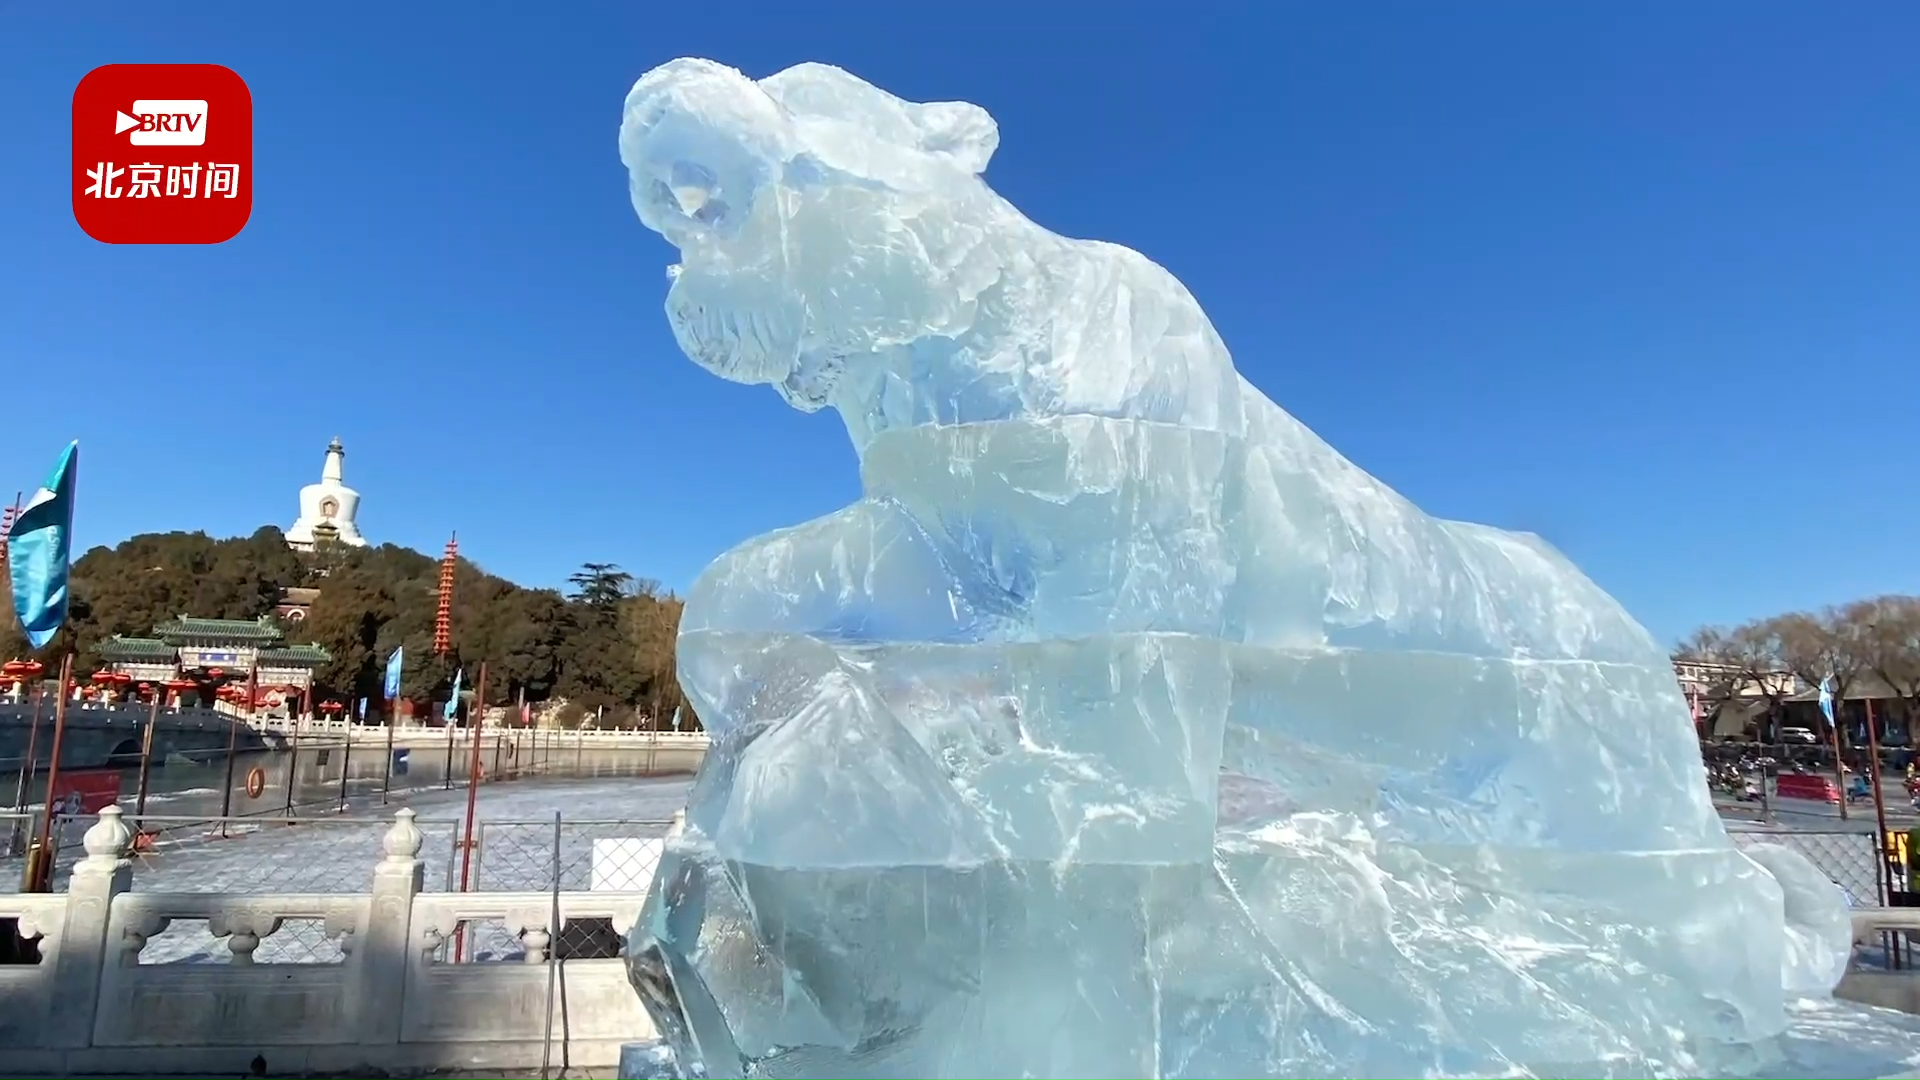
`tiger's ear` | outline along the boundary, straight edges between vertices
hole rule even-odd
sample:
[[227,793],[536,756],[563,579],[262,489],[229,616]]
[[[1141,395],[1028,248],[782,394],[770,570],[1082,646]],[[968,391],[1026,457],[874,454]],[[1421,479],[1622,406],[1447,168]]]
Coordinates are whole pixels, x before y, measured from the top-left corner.
[[998,145],[998,127],[984,108],[965,102],[916,103],[901,99],[839,68],[812,62],[799,64],[761,80],[758,84],[771,98],[795,117],[827,119],[845,124],[882,143],[944,157],[975,175],[983,171]]
[[998,145],[997,124],[983,107],[964,102],[939,102],[918,105],[918,118],[922,133],[920,145],[926,152],[947,154],[960,166],[975,174],[983,173]]

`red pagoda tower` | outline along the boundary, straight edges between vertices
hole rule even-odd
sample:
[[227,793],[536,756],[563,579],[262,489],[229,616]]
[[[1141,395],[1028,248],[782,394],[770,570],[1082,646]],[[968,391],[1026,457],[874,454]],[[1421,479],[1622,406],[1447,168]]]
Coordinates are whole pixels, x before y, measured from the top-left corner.
[[438,591],[438,602],[432,650],[435,656],[445,656],[450,650],[451,608],[457,559],[457,532],[447,542],[441,564]]

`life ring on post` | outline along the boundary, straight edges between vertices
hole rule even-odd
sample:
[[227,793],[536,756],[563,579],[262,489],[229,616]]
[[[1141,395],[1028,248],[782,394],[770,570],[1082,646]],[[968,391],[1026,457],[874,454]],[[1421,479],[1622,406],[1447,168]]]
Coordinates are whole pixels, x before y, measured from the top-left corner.
[[246,774],[245,789],[247,796],[251,799],[257,799],[263,794],[266,786],[266,775],[264,769],[255,766]]

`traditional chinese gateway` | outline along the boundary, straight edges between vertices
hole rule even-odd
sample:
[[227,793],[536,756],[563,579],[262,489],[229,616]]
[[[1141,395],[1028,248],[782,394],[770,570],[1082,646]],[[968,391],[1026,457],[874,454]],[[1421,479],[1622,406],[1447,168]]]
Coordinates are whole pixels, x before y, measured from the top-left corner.
[[[113,637],[102,643],[97,651],[113,674],[126,676],[131,684],[194,684],[197,689],[250,684],[255,688],[254,709],[267,716],[286,716],[298,709],[300,698],[311,685],[314,670],[332,658],[319,644],[287,644],[282,626],[270,616],[254,620],[205,619],[182,615],[154,626],[152,637]],[[178,705],[181,693],[176,691],[172,704]]]
[[[229,744],[242,751],[266,748],[271,742],[242,717],[291,716],[298,712],[316,668],[332,658],[317,644],[288,644],[280,624],[270,617],[253,620],[208,619],[182,615],[154,626],[151,637],[114,636],[97,648],[105,667],[96,673],[76,677],[61,757],[63,770],[126,765],[140,757],[140,730],[150,713],[153,692],[165,694],[156,724],[155,759],[159,762],[177,754],[196,760],[225,752]],[[30,678],[14,678],[0,694],[0,776],[16,773],[31,746],[37,769],[48,765],[52,686],[44,670]],[[41,686],[46,696],[35,710],[27,692],[29,683]],[[246,690],[254,689],[253,708],[247,709]],[[40,714],[38,739],[33,736],[35,712]]]

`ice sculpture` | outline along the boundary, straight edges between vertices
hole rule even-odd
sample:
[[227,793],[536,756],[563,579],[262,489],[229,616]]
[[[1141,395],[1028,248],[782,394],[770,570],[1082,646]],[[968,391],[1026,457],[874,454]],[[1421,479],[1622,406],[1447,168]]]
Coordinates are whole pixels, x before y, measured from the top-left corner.
[[619,143],[639,218],[680,249],[666,311],[686,355],[726,380],[772,386],[797,409],[838,411],[859,454],[866,497],[841,512],[747,542],[710,567],[687,599],[679,671],[715,742],[629,945],[634,982],[669,1042],[716,1077],[1294,1077],[1726,1074],[1762,1061],[1792,992],[1831,989],[1839,901],[1803,863],[1793,869],[1794,927],[1772,872],[1733,849],[1711,804],[1690,722],[1663,649],[1612,600],[1538,537],[1431,518],[1349,462],[1243,380],[1197,301],[1164,269],[1123,246],[1061,238],[1027,220],[980,179],[999,138],[992,118],[969,103],[906,103],[836,68],[804,64],[756,82],[720,64],[689,58],[645,74],[627,98]]

